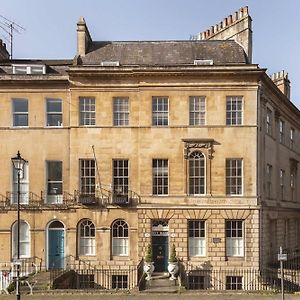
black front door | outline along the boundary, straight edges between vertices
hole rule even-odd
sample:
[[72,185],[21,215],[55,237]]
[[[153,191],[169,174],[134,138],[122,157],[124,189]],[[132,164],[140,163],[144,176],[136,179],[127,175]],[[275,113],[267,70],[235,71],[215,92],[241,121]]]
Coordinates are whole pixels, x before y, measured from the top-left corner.
[[168,236],[152,236],[152,248],[154,264],[155,268],[155,272],[165,272],[167,271],[168,261]]

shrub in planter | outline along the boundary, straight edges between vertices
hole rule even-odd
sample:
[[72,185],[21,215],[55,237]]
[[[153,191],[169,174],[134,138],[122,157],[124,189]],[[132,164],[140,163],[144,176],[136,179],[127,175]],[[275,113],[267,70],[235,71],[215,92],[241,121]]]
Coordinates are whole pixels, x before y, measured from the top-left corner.
[[152,272],[153,274],[154,268],[153,257],[152,248],[150,244],[148,244],[146,255],[144,261],[144,271],[146,274],[147,275],[145,279],[148,280],[152,279],[151,278]]

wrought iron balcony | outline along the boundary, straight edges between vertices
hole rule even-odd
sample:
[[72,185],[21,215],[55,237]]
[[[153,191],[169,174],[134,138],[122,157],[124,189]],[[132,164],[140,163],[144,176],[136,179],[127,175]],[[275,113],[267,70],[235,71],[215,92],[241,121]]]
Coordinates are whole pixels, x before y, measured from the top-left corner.
[[123,206],[135,206],[139,204],[140,202],[140,196],[136,193],[130,190],[126,193],[111,192],[110,199],[110,204],[114,205]]
[[140,202],[140,196],[136,193],[130,190],[129,190],[127,194],[119,193],[108,190],[101,188],[103,189],[97,189],[94,194],[88,194],[80,193],[79,191],[75,191],[76,196],[78,203],[88,206],[100,206],[105,207],[108,205],[124,206],[126,207],[135,206],[139,204]]
[[[136,207],[140,202],[140,196],[136,193],[130,190],[125,194],[114,192],[109,190],[103,189],[97,189],[94,194],[86,194],[76,191],[72,194],[65,192],[61,194],[50,194],[46,191],[42,191],[39,195],[32,192],[21,192],[20,197],[20,209],[27,210],[38,209],[42,210],[43,209],[64,209],[80,207],[80,206],[101,207],[105,208],[109,205],[124,207]],[[5,196],[0,194],[0,210],[17,210],[17,192],[7,192]]]
[[[36,194],[32,192],[21,192],[20,197],[20,208],[29,210],[32,209],[53,209],[57,208],[62,209],[78,205],[75,196],[66,192],[61,195],[56,195],[59,197],[54,197],[48,198],[47,192],[42,191],[40,195]],[[17,209],[17,192],[7,192],[5,196],[0,194],[0,209],[12,210]]]
[[103,189],[98,189],[93,193],[84,193],[79,191],[75,191],[75,197],[78,203],[83,205],[90,206],[100,206],[105,207],[107,204],[109,197],[109,195],[110,191],[106,190],[102,188]]

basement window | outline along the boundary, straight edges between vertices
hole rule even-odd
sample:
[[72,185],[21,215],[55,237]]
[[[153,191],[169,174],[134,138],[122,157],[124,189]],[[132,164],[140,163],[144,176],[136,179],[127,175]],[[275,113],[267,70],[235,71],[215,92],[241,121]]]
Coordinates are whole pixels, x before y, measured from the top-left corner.
[[30,74],[35,75],[46,74],[46,65],[21,65],[17,64],[19,65],[12,65],[13,70],[13,74]]

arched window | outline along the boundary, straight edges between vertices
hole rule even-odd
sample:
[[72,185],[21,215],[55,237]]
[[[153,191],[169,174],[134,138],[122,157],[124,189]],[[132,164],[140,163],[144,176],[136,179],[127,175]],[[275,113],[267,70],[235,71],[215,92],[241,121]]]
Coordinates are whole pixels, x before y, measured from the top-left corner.
[[89,220],[84,220],[80,222],[78,230],[79,242],[78,240],[79,248],[79,255],[95,255],[96,251],[95,246],[95,225]]
[[127,256],[128,254],[128,226],[126,222],[122,220],[118,220],[113,223],[112,228],[112,255],[117,256]]
[[[26,258],[30,257],[30,229],[28,223],[22,220],[20,220],[20,250],[19,257],[22,258]],[[18,244],[18,226],[17,222],[15,222],[12,227],[12,256],[13,258],[17,258]]]
[[204,154],[198,151],[195,151],[190,154],[188,162],[189,166],[189,194],[192,195],[201,195],[205,194],[205,159]]

